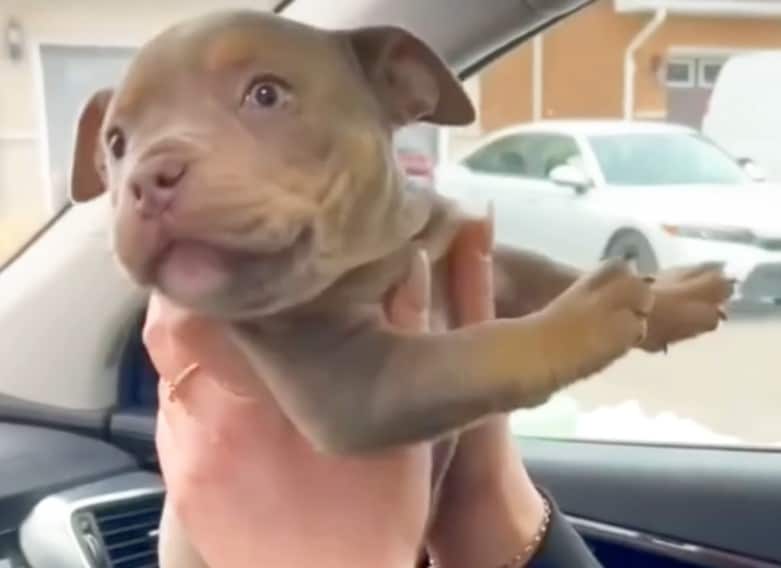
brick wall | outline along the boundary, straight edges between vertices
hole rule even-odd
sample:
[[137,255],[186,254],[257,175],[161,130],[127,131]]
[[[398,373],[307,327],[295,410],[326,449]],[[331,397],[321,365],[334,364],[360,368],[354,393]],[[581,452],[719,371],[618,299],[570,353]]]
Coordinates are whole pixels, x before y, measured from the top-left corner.
[[[543,40],[543,117],[548,118],[620,118],[623,114],[623,60],[626,49],[632,39],[650,19],[650,15],[614,13],[613,2],[602,0],[545,33]],[[671,16],[636,55],[635,112],[637,116],[650,115],[664,115],[666,111],[666,86],[661,82],[658,66],[673,48],[736,49],[781,48],[781,20],[702,18]],[[532,49],[530,41],[495,62],[481,74],[481,108],[483,129],[487,131],[532,119]]]

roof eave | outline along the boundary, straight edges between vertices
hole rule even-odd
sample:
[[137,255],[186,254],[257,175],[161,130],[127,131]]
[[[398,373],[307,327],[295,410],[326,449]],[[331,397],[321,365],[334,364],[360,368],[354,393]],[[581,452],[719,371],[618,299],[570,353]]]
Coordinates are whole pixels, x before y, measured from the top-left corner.
[[662,9],[667,9],[669,15],[707,16],[712,17],[737,18],[781,17],[781,2],[773,3],[751,0],[714,1],[704,0],[614,0],[616,12],[621,13],[647,13]]

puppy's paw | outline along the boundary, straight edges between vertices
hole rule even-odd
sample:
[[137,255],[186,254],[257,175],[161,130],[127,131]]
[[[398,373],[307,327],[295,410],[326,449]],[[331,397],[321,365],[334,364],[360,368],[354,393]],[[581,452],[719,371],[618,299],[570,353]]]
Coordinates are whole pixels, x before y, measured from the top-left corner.
[[648,335],[640,346],[651,353],[664,350],[667,345],[699,336],[717,329],[722,321],[726,320],[727,316],[724,306],[734,294],[735,281],[725,276],[722,263],[705,263],[700,265],[677,268],[660,273],[653,289],[656,299],[654,307],[649,317]]
[[647,318],[654,305],[654,296],[651,290],[651,279],[635,275],[625,261],[612,260],[605,263],[595,272],[583,276],[541,313],[545,325],[544,342],[545,355],[557,383],[564,385],[599,371],[645,340],[647,329]]

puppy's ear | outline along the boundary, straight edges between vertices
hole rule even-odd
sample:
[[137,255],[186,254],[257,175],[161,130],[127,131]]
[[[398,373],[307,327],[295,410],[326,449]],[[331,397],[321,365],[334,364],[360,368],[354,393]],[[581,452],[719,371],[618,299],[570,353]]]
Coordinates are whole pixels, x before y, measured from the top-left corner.
[[461,84],[438,55],[420,39],[403,29],[391,26],[362,28],[344,32],[364,74],[394,126],[399,127],[417,121],[423,121],[444,125],[467,125],[475,119],[475,110]]
[[103,158],[99,139],[103,120],[114,91],[110,89],[102,89],[93,94],[82,108],[78,119],[70,180],[70,194],[72,201],[77,203],[87,201],[99,196],[105,191],[105,184],[98,172]]

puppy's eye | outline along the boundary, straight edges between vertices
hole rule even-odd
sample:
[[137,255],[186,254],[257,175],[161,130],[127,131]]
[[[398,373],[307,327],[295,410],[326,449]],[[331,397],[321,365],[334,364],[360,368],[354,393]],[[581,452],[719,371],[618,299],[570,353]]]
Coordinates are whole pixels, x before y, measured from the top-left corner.
[[117,128],[113,128],[107,133],[106,141],[110,152],[115,159],[120,160],[125,154],[126,144],[125,137],[122,131]]
[[254,80],[250,85],[246,92],[243,103],[266,109],[271,109],[284,106],[290,97],[289,88],[279,80],[272,78],[260,78]]

